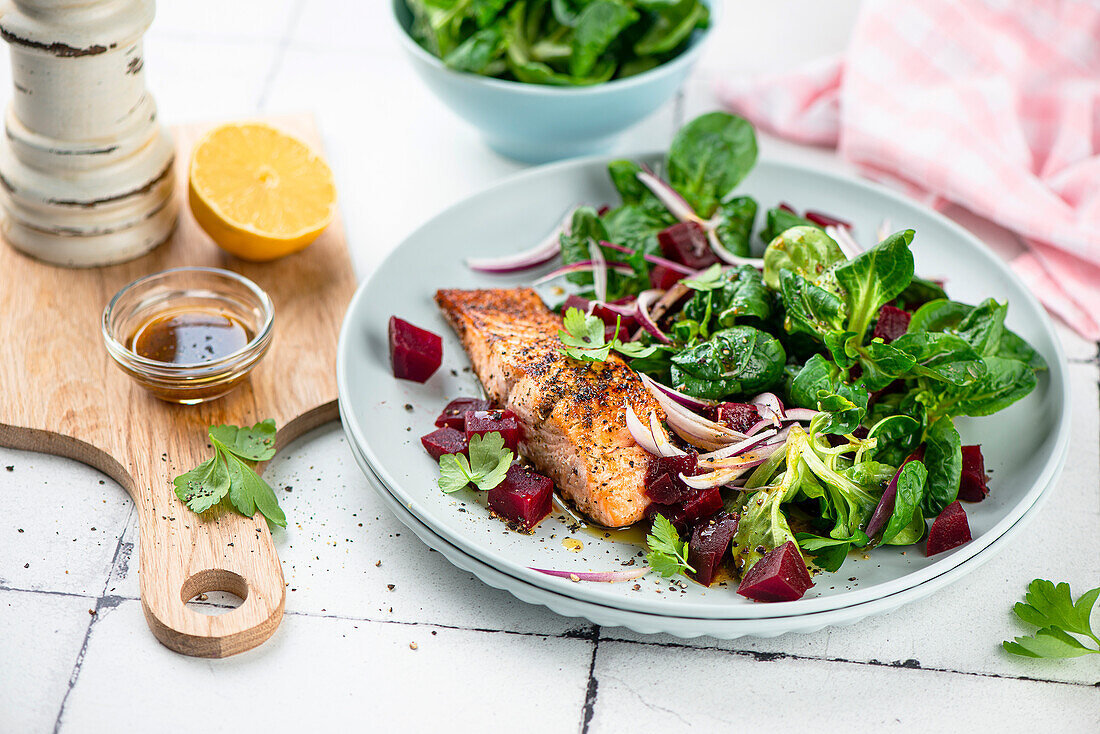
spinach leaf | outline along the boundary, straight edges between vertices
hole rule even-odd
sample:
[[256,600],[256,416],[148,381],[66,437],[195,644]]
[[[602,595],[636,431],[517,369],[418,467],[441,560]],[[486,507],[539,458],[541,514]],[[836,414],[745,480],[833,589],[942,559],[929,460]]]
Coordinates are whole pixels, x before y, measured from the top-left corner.
[[835,270],[836,279],[844,290],[848,314],[848,330],[855,332],[861,340],[870,323],[881,307],[901,293],[909,284],[913,276],[913,258],[909,247],[914,235],[913,230],[906,230],[890,236],[880,243],[850,260],[839,265]]
[[826,434],[848,435],[861,425],[865,417],[869,398],[867,390],[861,384],[853,385],[840,381],[831,391],[820,390],[817,397],[817,408],[829,414],[818,430]]
[[1016,360],[990,356],[984,359],[985,375],[974,383],[961,389],[949,391],[946,399],[953,404],[949,410],[950,415],[985,416],[1001,411],[1030,393],[1038,383],[1035,373],[1027,364]]
[[[660,255],[661,249],[658,240],[658,233],[676,221],[665,211],[656,212],[645,205],[632,204],[622,206],[605,213],[602,218],[609,241],[646,253]],[[622,260],[624,256],[620,253],[615,255],[615,260]]]
[[931,301],[939,299],[946,299],[946,294],[943,288],[935,282],[914,276],[910,284],[896,299],[895,305],[902,310],[913,311]]
[[715,232],[719,240],[729,252],[741,257],[746,257],[750,256],[751,237],[757,210],[757,203],[751,197],[743,196],[734,198],[719,205],[717,215],[719,219],[715,228]]
[[770,319],[772,312],[772,296],[767,290],[759,271],[746,265],[723,271],[714,288],[703,291],[696,291],[683,309],[684,316],[698,324],[700,333],[708,334],[717,327],[727,328],[746,321],[753,325],[761,325]]
[[719,204],[749,172],[755,163],[757,155],[756,139],[752,125],[742,118],[723,112],[711,112],[696,118],[681,128],[672,140],[667,159],[669,182],[688,202],[699,216],[707,219],[715,212]]
[[[932,300],[922,306],[912,315],[909,332],[937,332],[944,331],[957,334],[972,344],[979,346],[981,353],[1024,362],[1032,369],[1038,371],[1048,369],[1045,360],[1021,337],[1003,326],[1006,308],[989,298],[977,307],[944,299]],[[992,339],[998,331],[1000,337]]]
[[706,27],[709,21],[709,9],[699,0],[681,0],[677,2],[653,2],[639,2],[638,5],[657,11],[655,22],[634,45],[633,50],[639,57],[657,56],[669,53],[675,50],[685,42],[695,28]]
[[839,368],[820,354],[814,354],[803,366],[790,382],[787,392],[788,401],[798,407],[818,410],[818,394],[823,391],[827,394],[834,391],[839,382]]
[[815,282],[832,265],[843,262],[845,258],[838,244],[821,229],[811,224],[811,226],[795,226],[786,229],[771,239],[764,253],[764,280],[773,289],[780,289],[780,271],[785,269],[803,277],[808,281]]
[[912,543],[919,539],[920,535],[915,539],[911,539],[911,533],[902,533],[909,529],[919,517],[920,534],[923,535],[924,519],[920,509],[925,492],[929,472],[921,461],[909,461],[903,465],[898,476],[893,512],[881,537],[882,544],[893,544],[892,541],[905,540],[904,544]]
[[480,74],[484,74],[502,57],[504,49],[504,39],[503,34],[499,27],[493,26],[479,31],[468,38],[444,57],[444,64],[454,70]]
[[827,572],[834,572],[840,569],[852,545],[851,539],[840,539],[818,536],[811,533],[799,532],[795,536],[801,549],[807,553],[818,567]]
[[950,418],[945,417],[935,421],[926,429],[924,463],[927,470],[927,486],[921,505],[924,516],[935,517],[949,504],[957,498],[961,474],[962,459],[961,454],[961,439]]
[[784,232],[794,227],[807,226],[823,231],[819,225],[782,208],[776,207],[767,210],[765,216],[765,224],[759,236],[766,245]]
[[1008,359],[1013,359],[1025,363],[1034,371],[1044,371],[1048,369],[1045,359],[1023,338],[1006,328],[1003,333],[996,356]]
[[577,18],[572,43],[573,49],[570,61],[570,72],[575,77],[582,78],[591,74],[599,58],[607,49],[610,43],[628,26],[638,20],[639,14],[629,6],[617,0],[595,0],[583,8]]
[[779,272],[779,288],[785,309],[784,327],[788,333],[803,333],[823,340],[826,335],[839,331],[843,333],[846,310],[843,302],[840,297],[826,289],[812,283],[802,276],[785,269]]
[[729,396],[763,391],[775,385],[782,375],[786,356],[782,346],[773,336],[750,326],[740,325],[714,333],[706,342],[680,352],[671,359],[671,375],[674,387],[696,397],[718,400]]
[[917,375],[960,386],[971,384],[984,376],[986,369],[980,356],[969,343],[962,338],[953,334],[938,332],[910,332],[893,341],[890,346],[911,356],[914,361],[913,372]]
[[915,367],[915,359],[911,355],[891,344],[886,344],[879,338],[873,340],[863,347],[856,349],[862,370],[862,380],[866,388],[873,392],[882,390],[896,380],[908,374]]
[[901,465],[905,460],[919,445],[921,437],[921,423],[909,415],[897,414],[882,419],[873,425],[868,433],[868,438],[877,440],[876,446],[868,452],[869,457],[896,466]]
[[731,550],[734,561],[740,572],[744,574],[769,551],[782,546],[788,541],[797,541],[781,508],[786,491],[783,486],[770,489],[762,489],[745,496],[736,532],[731,544]]
[[638,178],[638,174],[643,171],[642,167],[636,162],[625,160],[616,160],[608,164],[608,172],[613,184],[621,197],[623,205],[630,206],[642,206],[648,211],[659,212],[668,217],[671,224],[676,221],[660,201]]

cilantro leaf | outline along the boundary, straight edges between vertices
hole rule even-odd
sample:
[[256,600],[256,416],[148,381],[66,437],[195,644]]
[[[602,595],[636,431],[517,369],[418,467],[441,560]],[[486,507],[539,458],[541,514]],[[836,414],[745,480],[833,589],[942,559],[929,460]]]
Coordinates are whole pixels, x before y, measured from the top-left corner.
[[286,515],[280,508],[273,490],[254,470],[246,461],[233,454],[226,454],[225,458],[231,480],[229,495],[230,501],[242,514],[250,517],[254,515],[256,507],[270,521],[282,527],[286,527]]
[[472,436],[469,443],[470,466],[472,471],[472,480],[482,491],[491,489],[500,484],[511,465],[514,455],[510,449],[505,449],[503,436],[498,432],[493,431],[481,436]]
[[254,424],[251,428],[228,425],[211,426],[208,433],[212,439],[220,443],[225,450],[247,460],[256,461],[265,461],[271,459],[275,453],[275,444],[276,426],[273,418]]
[[604,335],[605,327],[603,321],[595,316],[587,315],[579,309],[570,307],[563,318],[564,330],[559,330],[558,334],[562,344],[569,348],[562,350],[565,355],[575,359],[589,361],[605,361],[610,354],[611,344],[607,343]]
[[646,556],[647,561],[654,571],[666,578],[685,571],[693,572],[696,570],[690,566],[687,561],[689,546],[688,542],[680,540],[679,534],[670,521],[661,514],[657,514],[654,518],[651,531],[646,540],[649,551]]
[[683,285],[694,290],[703,292],[718,289],[724,285],[722,279],[723,269],[720,264],[714,264],[705,270],[690,278],[686,278],[680,281]]
[[605,338],[605,323],[598,317],[584,314],[580,309],[570,307],[562,320],[566,330],[559,330],[559,339],[568,349],[560,350],[567,356],[579,360],[599,362],[606,361],[612,349],[631,358],[648,357],[658,349],[655,345],[644,346],[633,342],[623,342],[617,339],[622,317],[617,317],[615,328],[615,336],[609,343]]
[[1100,594],[1100,586],[1085,593],[1074,604],[1069,585],[1065,583],[1055,584],[1049,580],[1035,579],[1029,585],[1025,600],[1016,604],[1013,610],[1022,621],[1040,628],[1033,635],[1016,637],[1014,641],[1006,641],[1002,643],[1005,650],[1016,655],[1041,658],[1060,658],[1075,657],[1087,654],[1100,654],[1100,649],[1088,647],[1070,633],[1085,636],[1100,645],[1100,638],[1092,629],[1090,620],[1092,611]]
[[437,484],[442,491],[449,494],[464,488],[473,481],[469,462],[463,454],[445,454],[440,457],[439,464],[441,474]]
[[214,457],[204,462],[195,468],[174,478],[173,482],[177,496],[188,508],[197,513],[205,512],[218,503],[229,491],[231,479],[224,462],[220,460],[220,454],[216,453]]
[[272,523],[286,527],[286,518],[272,489],[254,470],[254,462],[269,460],[274,456],[276,427],[275,422],[269,419],[248,427],[228,425],[209,426],[208,434],[214,449],[214,456],[190,471],[174,478],[175,493],[191,510],[199,513],[207,511],[227,496],[232,506],[245,516],[253,517],[257,508]]
[[445,454],[439,458],[440,477],[437,483],[441,490],[447,493],[453,493],[473,483],[480,490],[484,491],[494,488],[502,482],[513,461],[514,453],[504,447],[504,440],[500,432],[493,432],[472,436],[469,443],[469,460],[464,454]]

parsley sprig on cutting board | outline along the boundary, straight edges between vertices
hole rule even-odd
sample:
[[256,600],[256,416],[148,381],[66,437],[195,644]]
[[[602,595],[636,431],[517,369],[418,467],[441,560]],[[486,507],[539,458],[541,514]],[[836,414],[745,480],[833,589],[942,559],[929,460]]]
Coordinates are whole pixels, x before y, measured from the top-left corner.
[[1026,623],[1040,628],[1030,636],[1016,637],[1014,641],[1003,641],[1005,651],[1016,655],[1038,658],[1067,658],[1100,653],[1100,648],[1085,645],[1076,635],[1083,637],[1100,646],[1100,637],[1093,631],[1090,619],[1093,608],[1100,594],[1100,587],[1085,592],[1075,603],[1072,598],[1070,587],[1067,583],[1055,584],[1049,580],[1035,579],[1029,586],[1024,602],[1018,602],[1014,608],[1016,615]]
[[254,470],[255,462],[270,460],[275,454],[275,422],[269,419],[248,427],[226,425],[210,426],[208,434],[215,453],[213,457],[173,480],[177,497],[196,513],[205,512],[228,496],[230,502],[243,516],[252,517],[258,508],[270,522],[286,527],[286,518],[272,489]]

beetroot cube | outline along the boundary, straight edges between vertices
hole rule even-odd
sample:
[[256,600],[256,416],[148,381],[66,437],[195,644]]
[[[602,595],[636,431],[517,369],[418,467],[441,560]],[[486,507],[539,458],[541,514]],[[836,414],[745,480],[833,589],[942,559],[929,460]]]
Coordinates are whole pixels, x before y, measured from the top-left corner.
[[529,530],[550,513],[552,503],[553,483],[549,478],[514,463],[509,469],[503,481],[488,492],[488,503],[493,512],[507,521],[514,523],[525,530]]
[[587,313],[590,304],[590,300],[574,294],[570,294],[563,303],[560,310],[563,317],[570,308],[575,308],[583,312]]
[[465,426],[465,414],[472,412],[489,410],[491,406],[489,401],[477,398],[461,397],[450,401],[434,422],[437,427],[447,426],[463,432]]
[[796,214],[797,216],[797,211],[789,204],[785,202],[780,202],[777,208],[783,210],[792,214]]
[[926,556],[931,556],[958,547],[972,539],[971,533],[965,511],[960,502],[956,500],[947,506],[933,522],[929,531],[926,548]]
[[712,583],[715,575],[726,553],[729,549],[732,538],[736,531],[739,517],[722,512],[695,527],[690,538],[688,562],[695,570],[693,577],[698,582],[708,586]]
[[958,495],[959,499],[974,502],[982,501],[988,494],[987,477],[984,467],[984,459],[979,445],[962,446],[962,466],[961,481]]
[[726,402],[719,405],[715,410],[716,422],[723,424],[736,431],[744,432],[761,420],[757,407],[750,404]]
[[909,313],[890,305],[883,305],[879,311],[876,323],[873,331],[872,338],[882,338],[885,343],[889,343],[907,332],[911,317]]
[[464,433],[451,427],[443,427],[421,437],[421,443],[432,458],[438,461],[443,454],[454,454],[465,453],[468,448],[468,443]]
[[718,488],[700,489],[689,489],[687,496],[678,503],[664,505],[652,504],[646,509],[646,514],[651,517],[657,514],[661,514],[673,524],[681,533],[699,519],[709,517],[721,511],[724,505]]
[[631,339],[631,331],[624,322],[619,327],[617,331],[614,324],[605,326],[604,335],[605,341],[609,342],[617,337],[620,341],[625,343]]
[[801,598],[813,583],[801,554],[794,541],[787,541],[784,545],[769,552],[745,573],[736,593],[754,600],[767,602],[793,601]]
[[649,275],[651,284],[655,289],[668,290],[684,277],[681,273],[671,269],[663,265],[656,265],[650,271]]
[[392,369],[395,377],[423,383],[438,369],[442,361],[442,340],[440,336],[415,326],[395,316],[391,316],[388,329],[389,345]]
[[697,472],[697,463],[698,455],[695,451],[681,456],[665,457],[651,457],[647,470],[646,493],[653,502],[660,505],[672,505],[685,499],[692,491],[680,478],[680,474],[691,476]]
[[515,450],[522,437],[522,428],[516,415],[509,410],[489,410],[469,412],[465,417],[464,429],[467,442],[475,435],[482,435],[492,432],[499,432],[503,438],[506,447]]
[[702,269],[714,264],[718,261],[717,257],[711,249],[704,229],[698,222],[690,221],[678,223],[667,228],[658,233],[658,241],[665,257],[694,269]]

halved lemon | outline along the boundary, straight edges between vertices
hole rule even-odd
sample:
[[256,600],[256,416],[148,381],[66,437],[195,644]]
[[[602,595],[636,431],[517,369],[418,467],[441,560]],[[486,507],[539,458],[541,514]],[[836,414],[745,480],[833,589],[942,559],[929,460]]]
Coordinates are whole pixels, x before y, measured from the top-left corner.
[[316,239],[333,218],[336,204],[335,186],[330,168],[312,148],[300,140],[267,124],[250,122],[222,124],[209,132],[194,147],[189,172],[189,201],[192,212],[202,228],[221,248],[241,258],[254,261],[270,261],[303,249]]

